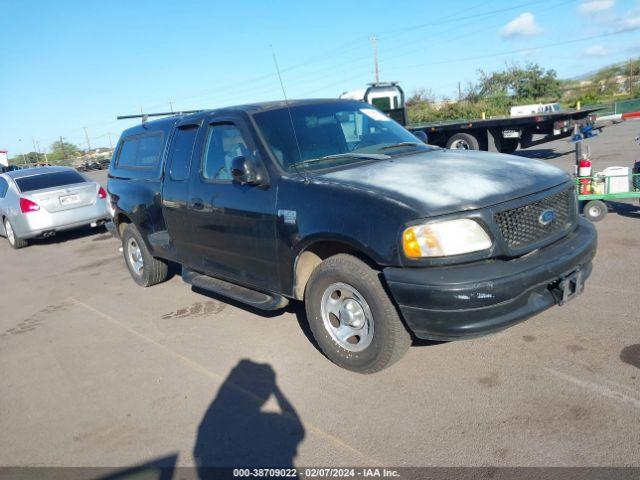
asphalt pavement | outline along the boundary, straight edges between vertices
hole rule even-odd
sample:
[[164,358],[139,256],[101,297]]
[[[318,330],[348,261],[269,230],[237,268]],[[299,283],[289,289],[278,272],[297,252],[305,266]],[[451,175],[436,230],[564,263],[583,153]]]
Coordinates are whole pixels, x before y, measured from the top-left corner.
[[[0,238],[0,466],[107,466],[121,469],[155,461],[194,466],[194,456],[207,463],[227,462],[234,465],[365,466],[640,466],[640,209],[637,202],[610,203],[610,215],[597,224],[599,247],[592,275],[582,296],[498,334],[467,341],[414,345],[400,362],[378,374],[363,376],[340,369],[325,359],[308,338],[303,309],[298,303],[268,315],[218,297],[197,293],[178,276],[161,285],[142,289],[131,280],[120,253],[119,242],[103,230],[83,230],[33,242],[29,247],[15,252]],[[614,165],[630,166],[640,155],[633,138],[640,133],[640,122],[630,122],[606,128],[600,136],[589,141],[595,170]],[[573,170],[573,145],[562,140],[518,153]],[[91,173],[104,182],[105,172]]]

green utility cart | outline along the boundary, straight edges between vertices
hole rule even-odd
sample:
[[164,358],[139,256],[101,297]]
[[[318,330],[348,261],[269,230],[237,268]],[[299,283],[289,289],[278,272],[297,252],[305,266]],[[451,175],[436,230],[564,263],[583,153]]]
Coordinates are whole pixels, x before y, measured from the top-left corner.
[[640,173],[634,173],[629,169],[630,173],[621,175],[597,175],[589,177],[575,177],[576,189],[578,200],[582,211],[585,217],[594,222],[602,220],[606,215],[608,210],[604,201],[634,198],[640,199]]

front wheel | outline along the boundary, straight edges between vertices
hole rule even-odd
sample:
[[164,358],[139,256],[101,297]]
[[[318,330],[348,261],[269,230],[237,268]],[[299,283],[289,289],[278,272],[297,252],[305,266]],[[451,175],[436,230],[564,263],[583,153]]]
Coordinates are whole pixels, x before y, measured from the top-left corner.
[[14,249],[18,249],[23,248],[27,246],[27,241],[19,237],[15,232],[9,220],[10,219],[5,219],[4,223],[4,227],[7,240],[10,246]]
[[405,354],[411,343],[411,337],[378,277],[379,273],[360,260],[348,254],[338,254],[323,261],[314,271],[305,289],[305,306],[310,328],[320,348],[327,358],[339,366],[360,373],[373,373],[383,369],[397,361]]
[[608,211],[606,204],[600,200],[591,200],[584,205],[583,212],[584,216],[589,220],[593,222],[597,222],[603,219],[606,215]]
[[145,244],[140,233],[135,226],[130,224],[125,227],[122,235],[123,251],[125,262],[132,277],[138,285],[146,287],[160,283],[166,280],[169,276],[168,264],[152,256]]

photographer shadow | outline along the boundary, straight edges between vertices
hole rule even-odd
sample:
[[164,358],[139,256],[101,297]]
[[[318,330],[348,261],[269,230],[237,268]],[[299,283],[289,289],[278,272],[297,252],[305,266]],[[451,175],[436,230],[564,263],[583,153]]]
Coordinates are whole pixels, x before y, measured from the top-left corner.
[[[297,452],[298,444],[304,439],[305,431],[301,421],[293,407],[277,385],[275,372],[270,365],[257,363],[243,358],[232,370],[220,388],[217,395],[208,408],[199,426],[193,451],[200,479],[211,478],[215,475],[215,467],[270,468],[291,468]],[[263,411],[272,396],[280,412]]]

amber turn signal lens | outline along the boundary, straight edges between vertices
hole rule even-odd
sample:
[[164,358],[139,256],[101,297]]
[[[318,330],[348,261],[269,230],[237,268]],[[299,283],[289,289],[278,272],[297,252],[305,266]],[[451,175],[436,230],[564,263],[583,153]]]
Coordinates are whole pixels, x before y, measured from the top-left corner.
[[403,249],[406,256],[410,258],[420,258],[422,255],[421,248],[415,233],[411,227],[405,230],[403,237]]

